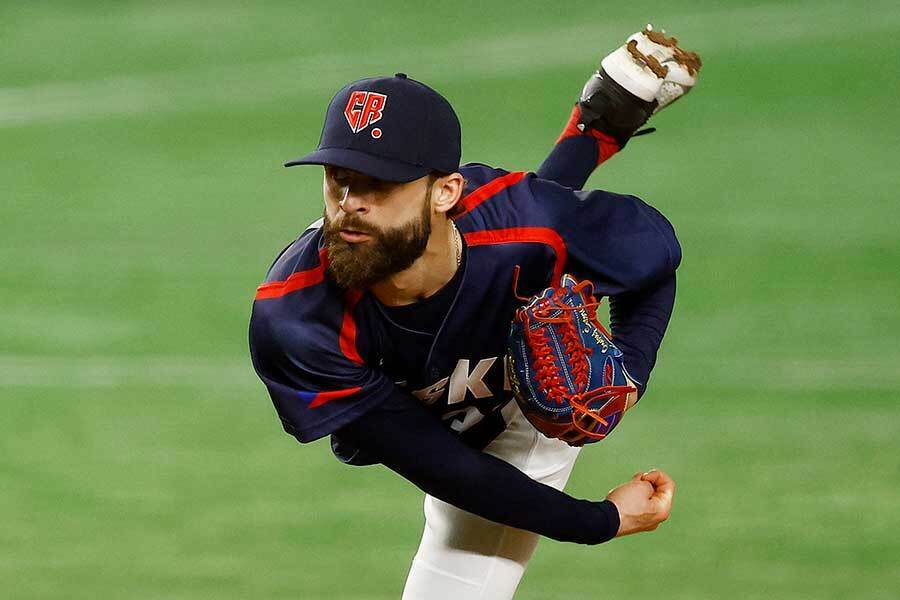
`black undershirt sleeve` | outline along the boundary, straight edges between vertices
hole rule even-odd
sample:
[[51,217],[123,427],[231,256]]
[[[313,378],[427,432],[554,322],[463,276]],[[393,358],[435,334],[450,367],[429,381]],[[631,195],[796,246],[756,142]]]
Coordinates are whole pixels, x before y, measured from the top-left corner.
[[619,295],[610,298],[610,327],[614,337],[614,342],[623,353],[624,363],[630,374],[636,381],[640,397],[644,393],[674,307],[676,284],[675,275],[651,288],[637,293]]
[[588,544],[599,544],[614,537],[619,528],[619,516],[616,506],[608,500],[598,502],[576,499],[551,487],[533,480],[508,463],[466,445],[420,403],[399,389],[397,394],[335,434],[341,443],[356,447],[362,452],[396,472],[427,493],[459,508],[498,523],[530,531],[560,541]]

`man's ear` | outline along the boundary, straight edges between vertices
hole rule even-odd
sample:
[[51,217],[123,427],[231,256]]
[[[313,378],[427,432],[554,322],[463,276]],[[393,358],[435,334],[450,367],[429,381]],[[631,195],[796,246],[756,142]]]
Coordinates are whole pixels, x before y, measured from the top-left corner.
[[462,196],[465,184],[465,180],[460,173],[456,172],[444,176],[438,177],[434,182],[432,194],[432,202],[435,211],[439,213],[446,213],[452,210],[457,204]]

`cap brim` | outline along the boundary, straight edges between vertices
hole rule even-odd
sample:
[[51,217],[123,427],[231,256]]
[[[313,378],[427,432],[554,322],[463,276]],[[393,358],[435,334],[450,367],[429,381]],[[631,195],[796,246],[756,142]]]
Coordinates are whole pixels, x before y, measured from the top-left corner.
[[284,163],[285,167],[300,165],[331,165],[357,171],[381,180],[402,183],[409,182],[422,177],[431,172],[431,168],[378,157],[360,151],[341,148],[323,148],[315,151],[303,157]]

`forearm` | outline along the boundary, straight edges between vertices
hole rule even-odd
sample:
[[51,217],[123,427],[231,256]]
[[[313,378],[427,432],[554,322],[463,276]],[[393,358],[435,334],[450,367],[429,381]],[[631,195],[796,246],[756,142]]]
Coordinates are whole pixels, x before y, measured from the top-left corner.
[[576,104],[563,131],[553,149],[536,172],[539,177],[553,181],[561,185],[575,189],[582,189],[587,180],[595,169],[619,150],[619,145],[613,138],[595,130],[589,130],[586,134],[578,129],[579,108]]
[[652,288],[633,293],[610,297],[610,324],[615,344],[624,354],[623,361],[629,373],[638,385],[640,397],[645,390],[651,372],[656,362],[657,354],[670,319],[674,305],[676,283],[674,275]]
[[529,531],[561,541],[591,544],[603,543],[615,536],[619,526],[618,511],[610,501],[597,502],[575,499],[549,486],[536,482],[506,462],[466,446],[435,417],[412,399],[398,400],[375,410],[339,432],[341,440],[355,445],[426,492],[459,508],[495,522]]

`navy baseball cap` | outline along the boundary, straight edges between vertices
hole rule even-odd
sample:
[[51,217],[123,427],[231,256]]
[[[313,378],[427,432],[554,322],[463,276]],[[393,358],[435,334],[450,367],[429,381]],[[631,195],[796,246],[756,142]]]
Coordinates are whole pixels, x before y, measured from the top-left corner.
[[461,152],[461,132],[458,118],[448,101],[437,92],[420,82],[410,79],[402,72],[392,77],[370,78],[356,81],[339,90],[329,105],[317,150],[303,157],[285,163],[286,167],[308,164],[337,166],[357,171],[378,179],[396,182],[409,182],[435,171],[450,173],[458,170]]

